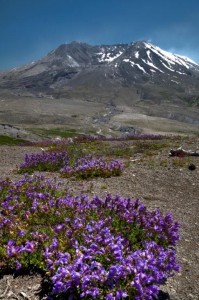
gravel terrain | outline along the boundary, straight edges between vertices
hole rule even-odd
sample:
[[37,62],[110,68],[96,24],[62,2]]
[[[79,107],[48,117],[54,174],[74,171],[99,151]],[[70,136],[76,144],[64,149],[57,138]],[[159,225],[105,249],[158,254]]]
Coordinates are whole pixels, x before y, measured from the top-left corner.
[[[144,154],[138,154],[126,159],[129,163],[129,165],[120,177],[90,179],[85,181],[76,181],[73,179],[61,179],[63,182],[63,189],[72,194],[85,193],[92,195],[96,194],[101,196],[107,193],[118,194],[129,197],[138,198],[151,209],[159,207],[162,212],[171,212],[176,220],[180,221],[181,227],[181,239],[178,243],[177,249],[178,257],[181,267],[180,273],[176,274],[167,281],[166,285],[161,286],[161,291],[159,296],[159,300],[199,300],[199,157],[181,158],[182,163],[176,164],[172,163],[177,159],[168,156],[169,149],[169,145],[152,156],[146,156]],[[45,282],[40,274],[22,274],[13,278],[13,274],[8,272],[0,275],[0,299],[11,300],[16,299],[20,300],[25,299],[33,300],[46,299],[45,290]],[[16,146],[0,146],[0,179],[4,179],[8,177],[15,181],[23,175],[16,174],[16,166],[22,162],[25,153],[34,153],[41,151],[40,148]],[[199,139],[191,139],[183,140],[183,148],[192,150],[199,149]],[[193,163],[197,168],[193,171],[188,170],[189,163]],[[45,173],[46,177],[56,177],[60,179],[59,174],[55,174]]]

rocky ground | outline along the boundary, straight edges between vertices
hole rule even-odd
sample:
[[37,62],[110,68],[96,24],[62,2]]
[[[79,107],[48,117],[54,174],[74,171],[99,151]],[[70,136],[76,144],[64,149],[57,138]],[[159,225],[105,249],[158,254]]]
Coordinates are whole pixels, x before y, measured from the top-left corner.
[[[133,154],[125,159],[128,163],[128,166],[120,177],[90,179],[78,182],[73,179],[62,179],[63,183],[63,187],[68,193],[75,194],[83,192],[91,195],[95,194],[99,195],[103,195],[107,193],[118,194],[134,198],[138,198],[151,209],[158,207],[164,212],[171,212],[176,220],[180,221],[181,227],[181,238],[177,247],[178,257],[181,267],[180,273],[176,274],[167,281],[166,285],[161,286],[161,291],[159,295],[159,300],[199,300],[199,157],[181,158],[169,157],[168,153],[171,147],[171,140],[165,147],[155,153],[155,155],[145,155],[145,153]],[[46,299],[46,285],[40,274],[20,274],[14,277],[13,274],[9,273],[2,273],[0,279],[0,299],[11,300],[16,299],[20,300],[25,299],[33,300]],[[16,174],[16,166],[22,162],[25,153],[32,153],[40,151],[41,148],[16,146],[0,146],[0,179],[4,179],[9,176],[13,181],[19,179],[22,175]],[[194,150],[199,149],[199,139],[188,138],[174,143],[174,147],[181,144],[185,149],[190,149]],[[45,177],[57,177],[60,179],[58,174],[45,173]],[[191,162],[195,165],[196,169],[192,171],[187,168]],[[132,148],[134,147],[134,142],[132,141]]]

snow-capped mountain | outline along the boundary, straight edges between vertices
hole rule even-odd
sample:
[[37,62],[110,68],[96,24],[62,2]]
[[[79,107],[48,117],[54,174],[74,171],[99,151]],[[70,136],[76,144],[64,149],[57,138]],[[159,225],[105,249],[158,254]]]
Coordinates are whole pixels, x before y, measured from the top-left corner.
[[[191,124],[190,130],[198,130],[199,122],[199,65],[187,57],[182,56],[168,52],[146,41],[139,41],[129,44],[104,45],[94,46],[83,43],[75,42],[61,45],[39,60],[0,74],[0,101],[1,105],[0,122],[16,124],[63,124],[77,126],[104,126],[120,128],[121,123],[125,123],[124,131],[135,125],[142,120],[149,120],[145,116],[149,116],[152,128],[162,125],[164,129],[170,128],[170,119],[175,120],[177,130],[181,130],[182,124]],[[143,126],[148,128],[148,121]]]
[[155,73],[159,74],[176,75],[172,73],[177,73],[181,75],[190,75],[190,71],[195,71],[193,70],[199,71],[199,65],[190,59],[179,55],[168,52],[163,50],[158,47],[146,42],[136,42],[129,47],[127,51],[121,56],[122,62],[129,63],[131,67],[139,69],[142,73],[149,76]]
[[152,92],[152,88],[159,89],[163,88],[167,92],[176,91],[186,93],[191,97],[197,95],[198,91],[199,75],[199,65],[187,57],[182,56],[168,52],[148,42],[142,41],[132,43],[126,44],[92,46],[85,43],[73,42],[69,44],[63,44],[43,58],[37,61],[4,73],[0,77],[0,87],[24,92],[30,92],[34,94],[40,93],[55,94],[59,96],[67,90],[72,90],[84,88],[88,91],[103,88],[104,93],[111,88],[127,87],[131,89],[139,89],[141,97],[152,99],[162,97],[161,92],[157,95]]

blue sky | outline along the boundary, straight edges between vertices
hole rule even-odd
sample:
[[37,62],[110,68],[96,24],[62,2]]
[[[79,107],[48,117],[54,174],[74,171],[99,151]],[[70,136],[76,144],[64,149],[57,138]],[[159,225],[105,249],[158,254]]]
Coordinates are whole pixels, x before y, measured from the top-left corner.
[[91,44],[103,44],[128,43],[139,40],[146,40],[166,50],[190,57],[199,63],[199,0],[0,0],[0,70],[4,70],[18,66],[38,59],[44,56],[53,49],[64,43],[69,43],[74,40]]

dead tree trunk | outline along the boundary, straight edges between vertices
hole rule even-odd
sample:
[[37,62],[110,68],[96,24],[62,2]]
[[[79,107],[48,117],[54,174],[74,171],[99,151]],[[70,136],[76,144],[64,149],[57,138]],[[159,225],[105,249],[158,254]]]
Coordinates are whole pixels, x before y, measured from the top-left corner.
[[171,149],[169,155],[170,156],[176,156],[180,157],[189,156],[199,156],[199,150],[194,151],[190,150],[185,150],[180,147],[181,148],[179,148],[176,150]]

